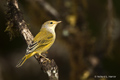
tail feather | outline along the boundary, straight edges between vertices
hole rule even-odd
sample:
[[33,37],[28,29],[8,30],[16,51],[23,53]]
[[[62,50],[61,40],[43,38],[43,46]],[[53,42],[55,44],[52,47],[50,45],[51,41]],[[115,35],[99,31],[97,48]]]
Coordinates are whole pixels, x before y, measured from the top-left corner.
[[31,52],[33,53],[30,53],[24,56],[20,62],[16,65],[17,68],[21,67],[26,60],[36,54],[36,52]]
[[27,55],[25,55],[22,59],[16,66],[18,68],[22,66],[23,64],[27,59]]

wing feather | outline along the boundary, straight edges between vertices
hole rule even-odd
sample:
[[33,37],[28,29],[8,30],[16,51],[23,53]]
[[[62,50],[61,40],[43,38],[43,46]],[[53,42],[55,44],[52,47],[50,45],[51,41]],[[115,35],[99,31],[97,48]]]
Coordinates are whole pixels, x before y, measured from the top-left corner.
[[28,54],[39,48],[40,49],[50,44],[52,40],[53,42],[54,38],[53,34],[47,31],[40,31],[35,37],[31,43],[32,44],[28,45],[28,47],[26,51],[27,55]]

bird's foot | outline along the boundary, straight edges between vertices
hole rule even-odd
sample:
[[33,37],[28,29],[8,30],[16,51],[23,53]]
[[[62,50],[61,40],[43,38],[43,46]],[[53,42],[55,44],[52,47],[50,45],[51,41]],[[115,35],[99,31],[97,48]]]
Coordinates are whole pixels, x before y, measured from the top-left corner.
[[42,55],[39,55],[45,59],[43,62],[43,63],[48,62],[50,63],[51,62],[50,59],[49,59]]

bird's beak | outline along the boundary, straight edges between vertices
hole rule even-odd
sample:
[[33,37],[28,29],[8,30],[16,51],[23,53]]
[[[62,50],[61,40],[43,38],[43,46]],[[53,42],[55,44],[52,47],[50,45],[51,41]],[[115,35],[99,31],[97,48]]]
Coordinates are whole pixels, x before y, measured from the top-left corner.
[[57,21],[57,23],[61,23],[63,21]]

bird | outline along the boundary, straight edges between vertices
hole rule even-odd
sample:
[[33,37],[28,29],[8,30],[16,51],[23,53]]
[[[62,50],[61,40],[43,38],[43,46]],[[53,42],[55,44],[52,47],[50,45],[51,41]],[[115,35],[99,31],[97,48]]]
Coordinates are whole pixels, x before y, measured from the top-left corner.
[[25,55],[22,59],[16,66],[18,68],[22,66],[26,60],[35,55],[36,54],[38,54],[42,56],[41,53],[46,52],[53,44],[56,38],[56,36],[55,29],[58,23],[61,23],[61,21],[50,20],[48,21],[47,21],[44,23],[43,24],[40,30],[40,31],[34,38],[28,46],[26,50],[26,54]]

